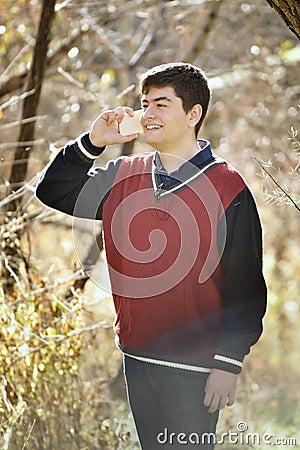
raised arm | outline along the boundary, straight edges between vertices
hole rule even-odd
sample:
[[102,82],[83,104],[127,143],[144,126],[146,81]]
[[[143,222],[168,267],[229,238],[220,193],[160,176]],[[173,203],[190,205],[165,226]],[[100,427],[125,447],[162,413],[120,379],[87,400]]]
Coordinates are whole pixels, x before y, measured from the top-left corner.
[[122,136],[119,132],[119,125],[125,114],[133,115],[132,108],[118,108],[106,111],[99,115],[93,124],[90,132],[81,135],[75,140],[70,142],[62,149],[51,163],[47,165],[40,177],[36,191],[36,196],[46,205],[62,212],[80,217],[95,219],[101,219],[102,206],[109,193],[121,159],[109,162],[105,168],[92,169],[93,162],[105,149],[105,145],[126,143],[132,140],[138,135]]

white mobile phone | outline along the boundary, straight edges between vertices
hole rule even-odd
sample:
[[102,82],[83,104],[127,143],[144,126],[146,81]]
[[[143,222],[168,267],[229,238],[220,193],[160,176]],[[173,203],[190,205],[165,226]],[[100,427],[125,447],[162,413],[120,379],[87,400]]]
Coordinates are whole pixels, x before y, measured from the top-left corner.
[[143,111],[142,109],[138,110],[134,111],[134,116],[129,116],[126,112],[122,121],[119,125],[119,130],[121,135],[125,136],[131,134],[144,132],[139,119]]

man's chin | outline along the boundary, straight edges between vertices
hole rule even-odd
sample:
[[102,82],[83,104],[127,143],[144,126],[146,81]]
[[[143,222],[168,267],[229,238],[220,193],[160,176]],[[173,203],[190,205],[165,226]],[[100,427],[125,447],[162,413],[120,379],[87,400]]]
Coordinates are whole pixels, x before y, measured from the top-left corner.
[[159,144],[159,140],[156,140],[150,137],[147,138],[147,135],[145,138],[146,143],[150,146],[156,148],[158,148]]

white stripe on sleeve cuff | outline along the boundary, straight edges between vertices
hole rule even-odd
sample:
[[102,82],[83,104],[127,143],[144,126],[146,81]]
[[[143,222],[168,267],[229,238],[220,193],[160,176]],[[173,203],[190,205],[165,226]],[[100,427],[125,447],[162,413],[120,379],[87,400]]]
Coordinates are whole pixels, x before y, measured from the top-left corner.
[[220,355],[216,355],[215,354],[214,359],[222,362],[228,363],[241,367],[243,367],[243,363],[240,361],[227,357]]
[[94,160],[98,158],[99,156],[100,155],[96,155],[96,156],[88,152],[83,145],[81,141],[81,136],[76,139],[76,142],[81,152],[87,157]]

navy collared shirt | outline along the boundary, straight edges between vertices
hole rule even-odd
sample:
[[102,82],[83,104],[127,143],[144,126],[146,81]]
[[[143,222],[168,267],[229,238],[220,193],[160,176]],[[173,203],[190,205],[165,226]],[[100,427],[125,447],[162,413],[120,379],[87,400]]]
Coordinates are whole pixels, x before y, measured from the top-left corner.
[[161,161],[160,156],[158,151],[155,152],[154,163],[157,169],[156,174],[159,175],[162,187],[166,188],[178,182],[178,180],[183,180],[190,176],[191,170],[193,167],[198,169],[202,167],[210,160],[214,158],[209,141],[205,140],[198,140],[199,150],[191,159],[183,163],[176,171],[169,173],[163,166]]

